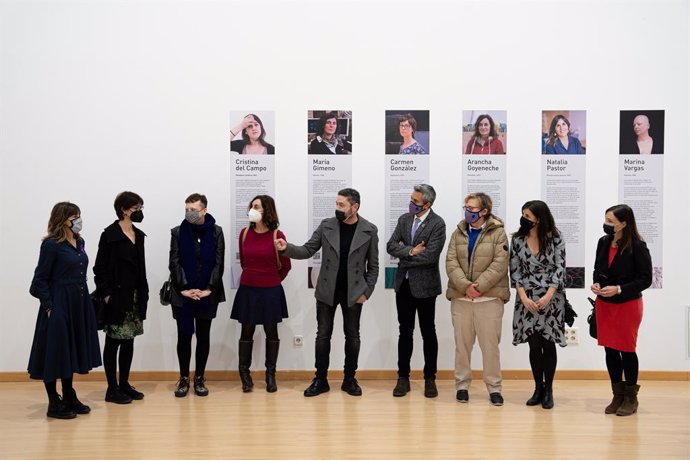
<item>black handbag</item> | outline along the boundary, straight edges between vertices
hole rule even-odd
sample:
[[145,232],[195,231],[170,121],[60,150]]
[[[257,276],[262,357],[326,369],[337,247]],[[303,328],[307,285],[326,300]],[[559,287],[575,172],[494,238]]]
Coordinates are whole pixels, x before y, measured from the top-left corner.
[[564,293],[565,300],[564,317],[564,322],[570,327],[572,327],[574,323],[575,319],[578,315],[577,314],[574,310],[572,306],[567,298]]
[[172,296],[172,289],[171,278],[164,282],[159,292],[160,302],[163,306],[167,306],[171,304]]
[[591,312],[586,321],[589,323],[589,333],[592,338],[597,338],[597,327],[596,316],[595,301],[594,299],[587,297],[592,306]]
[[94,310],[95,317],[98,330],[103,330],[105,321],[105,311],[106,305],[104,300],[97,295],[97,291],[90,292],[90,296]]

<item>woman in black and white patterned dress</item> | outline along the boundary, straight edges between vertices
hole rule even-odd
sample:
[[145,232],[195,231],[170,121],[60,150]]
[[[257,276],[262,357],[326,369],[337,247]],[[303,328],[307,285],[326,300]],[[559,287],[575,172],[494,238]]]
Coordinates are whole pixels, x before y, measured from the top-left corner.
[[517,292],[513,321],[513,344],[530,343],[530,363],[535,383],[535,392],[526,404],[530,406],[541,404],[544,409],[551,409],[554,405],[552,387],[557,362],[556,345],[566,346],[564,331],[565,298],[564,283],[566,266],[565,259],[565,243],[555,225],[553,217],[546,203],[535,199],[524,204],[520,221],[520,229],[512,235],[510,255],[510,266],[511,284]]

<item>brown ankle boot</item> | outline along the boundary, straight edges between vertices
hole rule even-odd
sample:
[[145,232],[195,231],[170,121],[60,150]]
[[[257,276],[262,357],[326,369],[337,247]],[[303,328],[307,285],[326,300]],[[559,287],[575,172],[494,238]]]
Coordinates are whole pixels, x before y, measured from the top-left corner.
[[639,403],[638,402],[637,396],[640,386],[638,385],[626,385],[624,392],[624,403],[620,406],[616,412],[616,415],[621,416],[629,416],[633,414],[637,411]]
[[615,414],[620,407],[624,401],[624,397],[625,385],[623,382],[611,383],[612,388],[613,396],[612,402],[605,408],[605,414]]

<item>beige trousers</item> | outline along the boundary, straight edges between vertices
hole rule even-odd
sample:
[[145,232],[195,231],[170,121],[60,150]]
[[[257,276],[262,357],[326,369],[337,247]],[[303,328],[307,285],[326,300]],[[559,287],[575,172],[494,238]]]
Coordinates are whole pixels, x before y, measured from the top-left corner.
[[455,374],[456,390],[468,390],[472,379],[471,368],[471,356],[476,337],[482,353],[483,365],[483,378],[489,393],[502,392],[502,383],[499,346],[501,337],[504,303],[500,298],[481,302],[473,302],[462,299],[453,299],[451,303],[451,311],[454,330],[456,348],[455,355]]

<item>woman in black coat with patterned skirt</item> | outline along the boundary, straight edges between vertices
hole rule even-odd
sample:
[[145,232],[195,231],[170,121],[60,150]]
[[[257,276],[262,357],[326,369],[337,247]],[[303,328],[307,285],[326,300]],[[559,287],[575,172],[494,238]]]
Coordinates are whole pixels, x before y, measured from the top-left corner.
[[[136,390],[129,382],[130,369],[133,357],[134,338],[144,332],[143,325],[146,315],[149,290],[146,275],[144,243],[145,234],[132,224],[143,221],[143,199],[135,193],[126,191],[119,194],[115,199],[114,206],[118,219],[104,230],[100,239],[94,270],[97,295],[105,301],[105,328],[106,340],[103,352],[103,359],[108,385],[105,397],[106,402],[124,404],[143,399],[144,394]],[[119,383],[117,377],[117,366],[118,362],[120,367]]]
[[[72,385],[74,373],[85,374],[101,364],[96,321],[86,282],[86,273],[88,257],[84,249],[84,241],[79,235],[82,225],[79,207],[73,203],[61,202],[53,207],[49,221],[48,232],[41,245],[39,259],[30,288],[31,295],[39,299],[40,303],[28,367],[31,379],[43,379],[49,400],[47,416],[64,419],[74,418],[78,414],[87,414],[91,409],[79,401]],[[62,380],[63,400],[57,392],[56,382],[58,378]]]

